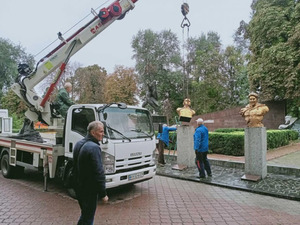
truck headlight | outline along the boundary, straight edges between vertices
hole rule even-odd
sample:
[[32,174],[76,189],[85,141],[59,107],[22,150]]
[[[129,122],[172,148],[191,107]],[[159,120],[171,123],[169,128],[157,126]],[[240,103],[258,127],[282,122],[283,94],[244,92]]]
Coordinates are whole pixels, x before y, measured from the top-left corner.
[[105,173],[106,174],[110,174],[115,173],[115,157],[112,155],[105,152],[102,152],[102,156],[103,166]]
[[155,165],[155,164],[156,150],[154,150],[152,154],[152,158],[150,163],[151,167],[153,165]]

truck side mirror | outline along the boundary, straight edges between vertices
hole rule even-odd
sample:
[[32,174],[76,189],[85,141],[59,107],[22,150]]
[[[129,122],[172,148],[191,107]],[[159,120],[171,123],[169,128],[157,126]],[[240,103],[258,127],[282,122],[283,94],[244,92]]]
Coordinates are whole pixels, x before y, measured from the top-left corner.
[[105,121],[101,121],[99,122],[103,123],[104,127],[104,133],[106,137],[107,131],[107,126]]
[[107,127],[106,122],[102,121],[101,122],[103,123],[104,127],[104,136],[101,142],[103,144],[107,144],[108,143],[107,132]]
[[128,106],[124,103],[118,103],[117,106],[118,104],[118,108],[122,109],[126,109],[127,107]]
[[103,116],[104,120],[107,120],[107,113],[103,113]]

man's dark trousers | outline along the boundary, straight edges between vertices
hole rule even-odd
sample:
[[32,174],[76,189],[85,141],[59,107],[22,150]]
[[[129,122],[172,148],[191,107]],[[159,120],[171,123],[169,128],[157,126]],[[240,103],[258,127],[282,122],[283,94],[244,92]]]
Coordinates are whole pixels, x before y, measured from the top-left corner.
[[84,194],[77,194],[77,197],[81,210],[82,213],[78,222],[78,225],[93,225],[94,220],[94,216],[96,211],[98,199],[98,194],[91,193],[88,193]]
[[209,162],[207,158],[207,153],[209,152],[197,152],[196,150],[195,154],[196,152],[196,163],[199,173],[200,177],[203,178],[205,177],[205,169],[206,171],[208,176],[211,176],[211,170]]

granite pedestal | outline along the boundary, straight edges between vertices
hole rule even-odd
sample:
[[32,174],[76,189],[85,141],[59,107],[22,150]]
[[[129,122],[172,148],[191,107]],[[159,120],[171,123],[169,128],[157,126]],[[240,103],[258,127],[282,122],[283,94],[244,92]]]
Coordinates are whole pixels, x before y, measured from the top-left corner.
[[194,142],[193,141],[193,136],[195,131],[194,127],[190,126],[180,126],[178,127],[177,128],[177,161],[178,165],[184,165],[188,167],[195,167],[195,153],[193,147]]
[[267,175],[267,162],[266,158],[267,146],[267,141],[266,128],[264,127],[255,127],[253,128],[246,128],[245,131],[245,140],[244,138],[245,144],[245,175],[241,178],[247,180],[257,181],[266,177]]

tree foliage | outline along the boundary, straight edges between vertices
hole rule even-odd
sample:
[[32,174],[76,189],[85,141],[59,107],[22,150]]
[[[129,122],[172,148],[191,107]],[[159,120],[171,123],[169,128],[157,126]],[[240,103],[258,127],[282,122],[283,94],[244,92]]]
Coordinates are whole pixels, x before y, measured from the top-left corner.
[[1,100],[2,106],[2,108],[8,109],[9,112],[17,114],[20,118],[24,118],[24,113],[26,112],[27,108],[26,104],[10,89],[5,96],[3,96]]
[[246,64],[247,60],[246,59],[247,55],[243,54],[243,48],[232,46],[227,46],[224,52],[222,53],[223,57],[222,75],[224,76],[224,81],[223,85],[224,89],[223,92],[224,92],[223,96],[225,97],[226,108],[227,108],[241,104],[245,104],[247,100],[248,102],[249,86],[248,77],[247,73]]
[[20,45],[16,45],[12,43],[8,40],[1,38],[0,39],[0,99],[3,95],[3,94],[7,92],[9,87],[13,84],[15,79],[18,75],[18,70],[17,72],[18,64],[21,63],[25,63],[31,66],[34,64],[34,59],[32,55],[26,53],[24,47],[23,49]]
[[190,38],[188,44],[188,57],[191,73],[193,80],[191,88],[191,100],[197,113],[200,114],[221,110],[240,104],[246,97],[244,92],[247,91],[247,76],[245,66],[245,59],[242,50],[233,46],[229,46],[223,51],[219,35],[215,32],[210,32],[206,35],[202,34],[199,38]]
[[162,78],[156,73],[165,70],[172,70],[176,68],[180,65],[180,55],[179,42],[176,35],[170,31],[165,30],[159,33],[155,33],[151,30],[146,30],[144,31],[139,31],[137,35],[133,37],[132,45],[134,54],[133,57],[136,61],[136,69],[139,73],[140,82],[143,83],[151,82],[154,80],[158,81]]
[[[176,113],[176,108],[182,105],[183,99],[188,96],[192,101],[192,108],[199,114],[220,110],[241,104],[247,98],[248,90],[248,81],[244,49],[240,47],[229,46],[223,51],[219,35],[215,32],[210,32],[206,35],[202,34],[199,38],[189,38],[186,44],[187,56],[186,62],[182,62],[180,55],[179,44],[175,35],[166,31],[159,33],[155,33],[150,30],[145,30],[138,33],[133,39],[132,46],[134,50],[134,54],[133,58],[136,59],[136,68],[139,78],[139,84],[141,88],[141,99],[145,96],[147,84],[155,82],[157,85],[159,100],[161,110],[157,113],[162,113],[171,119]],[[186,77],[191,80],[187,82],[191,85],[186,93],[183,83]]]
[[183,75],[181,71],[181,61],[179,43],[177,36],[170,31],[166,30],[156,33],[151,30],[145,30],[143,31],[139,31],[137,35],[133,37],[132,46],[134,54],[133,57],[136,61],[136,65],[135,67],[138,74],[138,82],[140,90],[140,96],[142,100],[144,99],[146,94],[148,85],[155,83],[157,86],[158,101],[162,110],[158,113],[168,110],[163,107],[168,105],[168,109],[171,108],[173,113],[178,105],[178,104],[182,105],[183,97],[183,92],[182,88],[183,82]]
[[92,65],[94,66],[90,66],[83,68],[79,68],[75,71],[75,75],[72,82],[74,91],[75,99],[78,103],[101,103],[105,102],[104,93],[104,89],[107,76],[107,73],[105,69],[100,67],[97,65]]
[[13,89],[9,89],[9,90],[1,99],[2,108],[4,108],[8,110],[10,118],[11,117],[13,117],[13,128],[15,129],[19,129],[22,127],[24,118],[25,118],[25,112],[27,111],[27,107],[25,103],[11,90]]
[[105,101],[109,103],[116,102],[123,102],[130,105],[135,105],[139,102],[136,98],[137,92],[137,76],[135,73],[133,68],[126,68],[122,66],[117,66],[113,74],[109,75],[106,81],[104,89],[104,93]]
[[253,2],[253,17],[248,26],[248,32],[251,43],[250,47],[251,55],[249,66],[249,70],[250,86],[251,90],[258,91],[261,93],[262,100],[292,99],[300,97],[300,43],[300,5],[299,1],[291,0],[261,0]]
[[[207,36],[203,34],[198,38],[191,38],[189,45],[192,50],[188,56],[194,61],[194,69],[192,72],[194,82],[192,84],[192,95],[191,99],[192,103],[195,107],[196,112],[200,114],[218,110],[223,108],[222,93],[222,85],[224,81],[220,68],[222,63],[221,46],[220,38],[217,33],[213,32],[209,32]],[[194,54],[194,59],[192,58]]]

